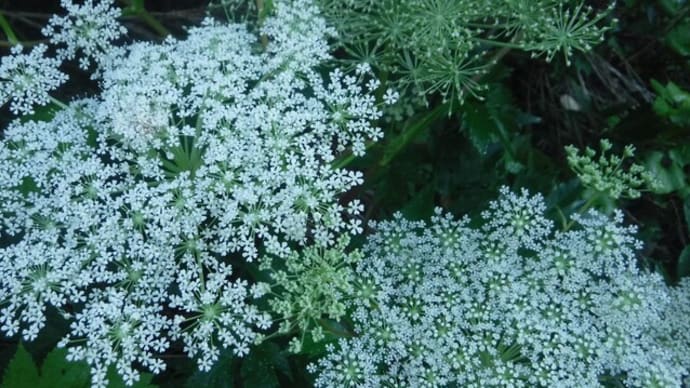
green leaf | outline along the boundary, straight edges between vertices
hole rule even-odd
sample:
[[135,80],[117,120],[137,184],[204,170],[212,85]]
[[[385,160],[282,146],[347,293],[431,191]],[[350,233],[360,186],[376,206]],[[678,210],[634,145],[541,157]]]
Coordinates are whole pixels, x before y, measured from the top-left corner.
[[432,217],[435,205],[434,201],[435,189],[435,185],[433,182],[426,186],[420,191],[414,195],[414,196],[405,206],[401,211],[406,218],[412,220],[423,220]]
[[66,360],[67,350],[63,348],[56,348],[47,355],[41,368],[42,372],[41,379],[45,387],[52,387],[88,388],[90,385],[90,369],[85,362],[71,362]]
[[31,193],[39,193],[40,190],[35,180],[30,176],[26,176],[21,179],[21,183],[18,187],[19,190],[25,198]]
[[659,116],[667,119],[673,123],[680,126],[685,126],[690,125],[690,93],[684,90],[674,83],[669,81],[665,86],[652,78],[651,84],[658,96],[654,101],[652,107],[655,113]]
[[[30,353],[29,353],[20,342],[16,353],[6,370],[3,379],[2,388],[52,388],[56,387],[75,388],[88,388],[91,384],[90,368],[86,362],[73,362],[66,359],[67,349],[57,348],[53,349],[45,358],[41,367],[41,374]],[[139,381],[131,386],[127,386],[117,372],[115,368],[111,366],[107,372],[108,388],[156,388],[151,383],[153,376],[148,373],[142,373]]]
[[572,179],[566,182],[556,184],[552,190],[546,198],[546,203],[548,204],[547,213],[551,219],[559,220],[560,224],[565,227],[568,223],[571,217],[585,202],[581,197],[582,191],[582,187],[578,179]]
[[480,154],[485,155],[490,145],[499,142],[500,138],[498,134],[498,129],[495,122],[492,118],[485,104],[481,103],[467,103],[466,108],[463,113],[463,122],[469,138],[475,148]]
[[314,341],[311,335],[305,336],[301,349],[299,354],[308,356],[311,358],[321,357],[327,353],[326,348],[328,344],[332,344],[336,343],[338,339],[343,337],[326,330],[324,333],[325,338],[317,342]]
[[48,105],[38,106],[34,107],[34,113],[28,115],[24,115],[20,118],[21,122],[37,121],[38,122],[50,122],[54,117],[56,113],[62,109],[62,108],[57,105],[53,103],[46,104]]
[[685,1],[683,0],[657,0],[662,9],[670,15],[673,16],[677,15],[680,10],[681,10],[681,6],[684,5]]
[[233,370],[235,358],[231,350],[227,349],[221,353],[219,359],[208,372],[204,372],[197,370],[187,381],[185,385],[188,388],[232,388],[234,385]]
[[135,16],[141,11],[139,10],[145,9],[145,7],[144,0],[124,0],[124,1],[127,5],[126,7],[122,8],[123,16]]
[[19,41],[14,31],[8,21],[2,13],[0,11],[0,28],[5,34],[9,43],[13,45],[19,44]]
[[690,56],[690,24],[684,23],[680,24],[671,30],[666,36],[665,43],[671,48],[675,51],[682,56]]
[[679,278],[686,277],[690,276],[690,244],[684,248],[679,257],[677,265],[677,275]]
[[657,151],[650,153],[646,159],[645,165],[648,171],[657,179],[658,183],[653,189],[656,194],[667,194],[676,191],[684,191],[688,189],[685,181],[686,179],[682,166],[680,166],[664,153]]
[[149,373],[141,373],[140,376],[139,381],[130,386],[126,385],[123,379],[117,372],[114,366],[111,365],[108,370],[106,377],[108,380],[108,388],[157,388],[151,382],[153,378],[153,375]]
[[279,383],[276,371],[277,364],[287,364],[287,361],[277,345],[270,342],[265,342],[260,345],[254,347],[242,364],[241,371],[241,375],[245,386],[255,388],[269,388],[278,387]]
[[[20,343],[15,354],[7,368],[3,377],[2,388],[52,388],[56,387],[65,388],[88,388],[91,384],[91,370],[88,364],[82,361],[78,362],[67,361],[67,349],[56,348],[46,355],[41,366],[41,374],[29,352]],[[149,373],[142,373],[139,381],[128,387],[112,365],[107,374],[109,388],[156,388],[150,383],[154,376]]]
[[260,11],[260,13],[258,17],[258,18],[262,23],[272,12],[274,7],[273,2],[273,0],[266,0],[264,3],[263,7]]
[[36,387],[40,385],[40,378],[38,370],[31,355],[27,352],[22,343],[19,343],[15,355],[10,362],[3,376],[2,388],[11,388]]

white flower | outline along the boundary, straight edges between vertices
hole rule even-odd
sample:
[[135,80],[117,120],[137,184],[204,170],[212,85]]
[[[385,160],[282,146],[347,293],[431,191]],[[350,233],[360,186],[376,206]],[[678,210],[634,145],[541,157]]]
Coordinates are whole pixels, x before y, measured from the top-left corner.
[[[687,337],[687,297],[688,281],[677,289],[668,290],[660,276],[636,269],[634,254],[640,243],[631,236],[635,229],[623,227],[620,215],[611,219],[595,213],[579,219],[579,229],[558,233],[544,216],[545,206],[542,197],[504,190],[483,215],[484,227],[472,228],[468,219],[458,221],[438,211],[430,222],[409,222],[398,215],[391,221],[374,224],[377,233],[369,238],[362,261],[357,265],[357,290],[349,302],[357,337],[342,339],[311,367],[318,387],[363,386],[467,386],[566,387],[599,386],[602,375],[622,375],[625,385],[678,387],[688,372]],[[598,240],[604,241],[602,249],[592,248]]]
[[399,97],[399,93],[393,89],[390,88],[386,90],[386,92],[383,97],[383,100],[386,105],[393,105],[398,101]]
[[81,4],[77,4],[70,0],[61,0],[61,6],[67,11],[67,15],[63,16],[53,15],[48,24],[42,31],[43,35],[49,38],[51,43],[59,47],[57,56],[58,60],[74,59],[78,50],[83,55],[79,57],[80,67],[86,70],[93,61],[98,62],[100,57],[110,50],[112,43],[125,34],[127,30],[116,20],[121,14],[120,9],[114,6],[114,0],[97,0],[94,5],[94,0],[86,0]]
[[51,100],[48,92],[55,89],[67,80],[67,76],[58,70],[61,62],[56,59],[45,56],[47,46],[40,44],[33,47],[28,54],[22,53],[23,49],[20,45],[12,47],[10,55],[2,57],[0,64],[0,103],[4,104],[11,100],[10,109],[15,114],[32,114],[35,105],[45,105]]
[[[224,348],[243,357],[271,326],[271,316],[259,309],[257,299],[269,291],[262,285],[251,284],[233,265],[254,261],[267,262],[263,254],[283,259],[314,243],[328,249],[343,235],[362,232],[357,218],[363,210],[359,203],[340,204],[339,196],[362,182],[362,173],[333,168],[331,164],[346,148],[362,154],[365,142],[380,139],[382,132],[370,123],[381,116],[374,98],[356,79],[336,70],[324,77],[315,67],[328,57],[327,37],[330,33],[310,0],[282,1],[262,27],[269,43],[264,51],[258,50],[261,40],[243,25],[221,23],[208,19],[189,31],[186,40],[168,39],[161,44],[137,43],[119,48],[109,46],[117,36],[109,0],[100,5],[87,1],[81,7],[64,1],[72,16],[54,19],[53,25],[66,28],[52,33],[58,44],[68,45],[59,55],[97,55],[101,93],[92,99],[73,101],[48,122],[14,121],[4,133],[0,148],[0,228],[18,241],[0,249],[0,330],[9,335],[21,334],[27,341],[35,338],[45,324],[46,305],[60,309],[72,324],[61,344],[69,348],[71,359],[84,360],[91,366],[94,385],[104,386],[107,369],[113,365],[129,385],[137,379],[139,367],[158,374],[165,366],[160,355],[176,340],[204,371],[210,369]],[[79,41],[80,28],[96,28],[93,43]]]

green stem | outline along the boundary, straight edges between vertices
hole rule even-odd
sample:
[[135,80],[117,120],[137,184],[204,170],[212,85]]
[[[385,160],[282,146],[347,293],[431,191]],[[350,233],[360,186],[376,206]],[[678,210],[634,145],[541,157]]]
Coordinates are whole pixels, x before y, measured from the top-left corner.
[[480,43],[496,47],[502,47],[510,49],[524,49],[521,45],[509,42],[504,42],[487,39],[479,38],[475,38],[473,39],[479,43]]
[[[350,152],[349,154],[336,160],[332,164],[332,168],[335,170],[344,168],[354,161],[358,157]],[[368,141],[365,146],[365,151],[367,151],[373,146],[378,143],[374,141]]]
[[386,146],[383,157],[379,163],[382,168],[386,166],[405,148],[434,122],[438,119],[441,114],[445,112],[448,108],[447,104],[440,104],[435,109],[423,116],[417,121],[408,126],[396,137],[392,139]]
[[[262,25],[266,15],[265,14],[265,5],[264,0],[255,0],[255,2],[257,9],[257,21],[259,26],[261,26]],[[261,42],[263,48],[266,48],[268,45],[268,38],[265,34],[261,34],[260,38]]]
[[16,35],[12,29],[9,23],[1,11],[0,14],[0,29],[2,29],[11,45],[15,45],[19,44],[19,41]]
[[69,108],[68,105],[61,101],[51,96],[50,97],[50,101],[62,109],[67,109]]
[[[596,194],[591,196],[587,202],[578,210],[577,214],[580,215],[584,214],[586,211],[590,209],[595,202],[599,199],[599,196],[600,195]],[[571,215],[570,219],[571,218],[569,222],[565,225],[564,231],[568,231],[574,224],[574,221]]]
[[262,20],[262,15],[264,11],[264,0],[255,0],[256,8],[257,6],[257,11],[259,22],[263,21]]
[[162,37],[167,37],[165,36],[171,35],[170,31],[165,27],[154,17],[147,11],[144,4],[145,0],[121,0],[130,7],[124,11],[129,15],[132,15],[137,17],[144,21],[147,25]]
[[171,35],[169,31],[143,7],[137,9],[137,15],[154,30],[160,35],[164,37]]
[[0,41],[0,47],[10,48],[19,44],[20,44],[24,47],[31,47],[42,43],[46,43],[49,41],[47,40],[23,41],[12,41],[6,40],[8,41]]

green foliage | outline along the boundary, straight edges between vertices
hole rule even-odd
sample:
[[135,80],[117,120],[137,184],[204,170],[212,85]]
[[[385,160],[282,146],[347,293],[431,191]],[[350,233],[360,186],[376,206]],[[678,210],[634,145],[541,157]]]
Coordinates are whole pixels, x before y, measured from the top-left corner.
[[[394,83],[402,90],[425,96],[437,93],[450,102],[461,101],[468,95],[478,97],[488,88],[481,80],[498,58],[502,57],[507,49],[528,50],[534,56],[544,56],[549,62],[560,52],[568,65],[575,51],[588,51],[603,40],[604,33],[610,29],[610,23],[605,20],[613,5],[603,10],[595,10],[580,1],[546,0],[537,1],[451,0],[320,0],[322,8],[340,32],[341,45],[353,60],[369,63],[384,73],[390,73]],[[496,47],[504,51],[493,52]]]
[[[690,276],[690,152],[690,7],[685,0],[627,0],[612,8],[599,1],[596,10],[586,6],[595,2],[555,0],[318,0],[339,32],[335,54],[338,65],[371,64],[382,82],[377,98],[390,86],[403,95],[378,124],[385,134],[381,143],[368,142],[366,156],[339,155],[331,165],[363,171],[364,185],[343,195],[342,199],[360,198],[364,205],[363,221],[386,219],[398,211],[410,220],[427,220],[438,205],[455,214],[476,213],[505,184],[545,193],[547,216],[568,230],[570,217],[594,206],[604,211],[622,207],[628,224],[636,224],[645,247],[638,255],[640,265],[663,274],[669,284]],[[232,263],[238,270],[233,276],[271,284],[269,293],[259,303],[273,310],[282,326],[242,358],[224,350],[208,372],[201,372],[191,363],[179,362],[155,379],[160,386],[215,387],[275,387],[310,386],[314,383],[305,365],[327,353],[327,346],[353,336],[352,315],[341,296],[363,286],[352,281],[351,270],[359,261],[359,241],[343,242],[334,249],[305,249],[268,270],[252,263]],[[85,364],[65,361],[65,350],[58,349],[46,354],[64,334],[49,325],[46,337],[26,346],[19,344],[16,355],[4,371],[2,387],[88,387],[91,381]],[[203,164],[204,149],[195,146],[194,137],[182,136],[177,146],[148,155],[160,163],[168,180],[194,175]],[[223,9],[228,19],[250,21],[250,29],[259,27],[278,1],[215,0],[209,7],[210,12]],[[144,29],[167,35],[165,27],[148,10],[173,7],[152,1],[132,0],[124,10],[130,24],[145,24]],[[53,102],[20,120],[51,121],[61,106]],[[16,187],[27,200],[40,190],[36,182],[27,176]],[[241,179],[222,168],[213,173],[231,192]],[[622,387],[624,375],[602,378],[602,386]],[[125,386],[112,368],[107,373],[113,387]],[[622,85],[631,85],[634,103],[621,96]],[[606,138],[598,152],[585,146]],[[269,43],[263,35],[257,42],[256,51]],[[151,386],[151,375],[142,375],[142,386]],[[96,131],[91,129],[89,145],[96,147]],[[0,26],[15,29],[15,18]],[[177,350],[169,350],[171,360],[179,359]],[[530,56],[544,57],[550,64],[533,60]]]
[[167,155],[162,155],[161,162],[164,170],[167,177],[174,178],[185,172],[189,173],[192,178],[203,162],[203,150],[194,145],[194,138],[189,136],[181,136],[179,144],[171,148]]
[[29,353],[24,348],[21,343],[17,346],[17,351],[4,373],[2,384],[3,388],[9,388],[32,387],[39,386],[42,382],[38,369]]
[[665,86],[654,80],[651,81],[652,86],[657,93],[657,97],[653,104],[653,109],[657,115],[672,122],[673,124],[681,126],[686,126],[690,125],[690,93],[682,89],[673,82],[668,82]]
[[687,146],[683,147],[676,147],[665,152],[659,151],[653,151],[648,154],[646,160],[646,167],[649,172],[654,175],[657,183],[653,189],[657,194],[667,194],[676,192],[684,196],[690,195],[690,177],[685,172],[686,166],[690,165],[690,147]]
[[[50,388],[57,387],[74,388],[89,387],[91,382],[89,366],[83,362],[73,362],[67,361],[67,350],[60,348],[56,348],[47,355],[39,367],[30,353],[24,347],[20,342],[15,354],[4,372],[1,388]],[[122,388],[126,387],[121,377],[115,371],[112,367],[108,372],[109,388]],[[134,388],[154,388],[151,382],[153,376],[149,374],[142,374],[139,381],[130,386]]]
[[383,157],[380,162],[380,166],[386,166],[406,147],[412,142],[420,137],[422,133],[428,130],[430,124],[436,120],[440,114],[445,111],[444,105],[440,105],[430,112],[422,114],[419,118],[404,126],[400,134],[399,134],[388,141],[384,151]]
[[183,385],[188,388],[231,388],[235,387],[272,388],[293,384],[297,386],[304,384],[303,377],[297,372],[284,347],[267,339],[262,343],[253,347],[248,355],[241,359],[233,355],[231,351],[222,352],[219,359],[209,371],[205,372],[194,371]]
[[271,342],[266,342],[254,348],[248,357],[244,360],[240,371],[245,387],[272,388],[280,386],[278,376],[280,373],[291,378],[291,372],[289,364],[284,352],[275,344]]
[[231,351],[227,350],[222,352],[218,360],[209,371],[203,371],[195,370],[186,382],[184,387],[191,388],[198,388],[202,387],[213,388],[233,388],[235,379],[234,373],[238,359],[233,355]]
[[690,23],[685,22],[675,27],[666,35],[665,39],[665,43],[671,48],[679,54],[686,57],[690,56]]

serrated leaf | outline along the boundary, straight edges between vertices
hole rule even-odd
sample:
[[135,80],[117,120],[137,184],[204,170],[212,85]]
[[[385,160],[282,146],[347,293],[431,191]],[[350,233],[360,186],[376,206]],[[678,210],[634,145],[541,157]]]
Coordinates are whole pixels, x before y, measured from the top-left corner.
[[[673,123],[680,126],[687,126],[690,122],[690,94],[672,82],[668,82],[665,86],[652,79],[651,84],[657,94],[657,98],[653,102],[652,107],[655,113],[659,116],[668,119]],[[689,44],[688,50],[690,50],[690,41]],[[690,32],[690,24],[688,28]]]
[[[47,354],[39,370],[29,352],[28,352],[20,342],[16,353],[6,370],[2,385],[3,388],[52,388],[56,387],[75,388],[88,388],[91,384],[90,367],[84,362],[74,362],[66,360],[67,350],[60,348],[54,349]],[[148,373],[142,373],[139,381],[128,387],[117,373],[113,366],[107,371],[108,388],[156,388],[151,383],[153,376]]]
[[14,356],[7,367],[3,376],[2,388],[32,388],[40,385],[40,378],[38,369],[31,355],[24,347],[20,342]]
[[53,387],[88,388],[90,385],[90,367],[84,362],[76,362],[66,361],[67,350],[62,348],[56,348],[47,355],[41,367],[41,379],[43,382],[43,386],[48,387],[55,386]]
[[498,130],[495,122],[492,118],[485,104],[473,104],[467,103],[463,116],[464,125],[470,140],[475,148],[480,154],[485,155],[490,145],[499,141]]

